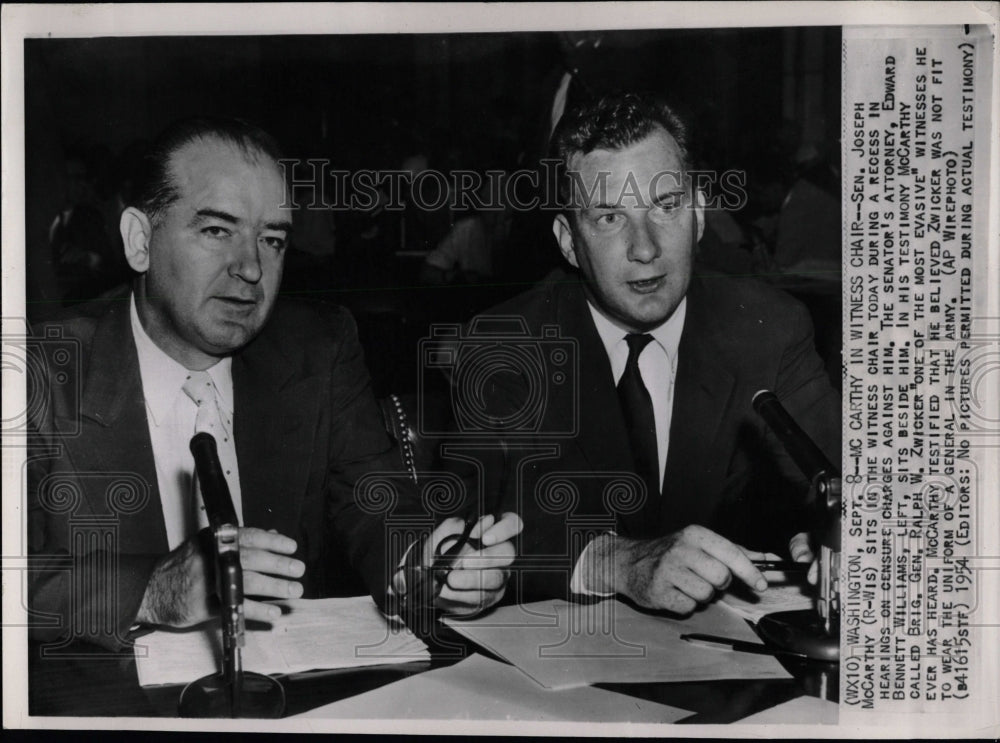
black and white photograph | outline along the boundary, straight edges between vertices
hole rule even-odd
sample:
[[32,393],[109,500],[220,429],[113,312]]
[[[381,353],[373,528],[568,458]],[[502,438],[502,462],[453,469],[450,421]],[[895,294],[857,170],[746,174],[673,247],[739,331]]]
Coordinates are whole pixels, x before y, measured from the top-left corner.
[[452,734],[992,737],[997,734],[1000,506],[995,500],[1000,422],[997,4],[956,3],[945,19],[932,3],[747,3],[19,5],[3,6],[3,612],[5,728]]

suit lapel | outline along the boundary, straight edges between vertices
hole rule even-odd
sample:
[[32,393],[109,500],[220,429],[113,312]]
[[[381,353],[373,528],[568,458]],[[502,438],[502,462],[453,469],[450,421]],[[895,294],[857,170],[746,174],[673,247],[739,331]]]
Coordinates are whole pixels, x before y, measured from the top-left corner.
[[293,536],[298,533],[302,501],[308,482],[317,426],[318,401],[322,393],[322,379],[316,376],[297,380],[295,365],[286,358],[270,337],[262,335],[249,347],[235,357],[232,366],[235,404],[235,433],[245,525],[277,529],[280,533]]
[[[577,436],[562,446],[576,446],[583,456],[590,471],[599,475],[625,472],[634,473],[635,466],[607,352],[594,324],[582,286],[578,281],[569,280],[556,288],[556,318],[563,335],[576,340],[579,366],[579,386],[574,390],[578,415]],[[644,505],[633,513],[616,515],[620,524],[628,534],[643,535],[658,522],[659,497],[655,494],[644,500]],[[564,399],[556,399],[560,410],[568,410]],[[565,397],[570,390],[564,389],[562,393]]]
[[681,525],[694,522],[704,523],[714,504],[707,495],[724,475],[728,462],[719,456],[715,442],[721,421],[730,405],[735,379],[731,373],[722,367],[716,338],[718,330],[711,316],[711,308],[706,306],[700,282],[694,278],[688,292],[687,314],[679,348],[667,465],[664,480],[663,505],[663,527],[669,532]]
[[[715,491],[724,476],[728,462],[719,454],[716,440],[720,425],[731,406],[735,377],[720,364],[718,336],[722,331],[714,321],[699,280],[693,279],[688,292],[688,308],[680,345],[671,421],[670,442],[662,495],[635,513],[619,517],[629,534],[638,536],[673,531],[679,524],[706,523],[715,503],[705,495]],[[634,467],[626,430],[615,388],[609,359],[592,320],[582,287],[578,282],[566,281],[555,288],[555,316],[563,335],[577,340],[580,364],[578,397],[579,431],[573,442],[583,455],[591,471],[598,473],[633,471]],[[565,399],[556,397],[557,409],[565,411]],[[563,388],[558,395],[567,396],[568,390]]]
[[[322,378],[295,379],[296,366],[289,362],[268,336],[262,336],[233,359],[233,372],[236,440],[245,525],[273,527],[285,534],[296,535],[303,494],[306,489],[316,429],[316,401],[322,393]],[[79,410],[85,421],[85,446],[69,445],[76,469],[91,481],[84,488],[93,513],[108,513],[107,476],[131,476],[149,493],[147,506],[128,516],[129,528],[120,530],[121,551],[147,553],[167,552],[168,546],[138,364],[126,296],[111,303],[96,327]]]
[[74,460],[74,469],[90,481],[84,488],[94,513],[107,513],[111,505],[111,482],[122,479],[129,481],[149,495],[145,506],[126,516],[130,526],[119,530],[120,548],[123,552],[148,553],[167,552],[168,545],[140,377],[137,352],[131,330],[128,295],[111,301],[108,311],[99,319],[94,336],[82,394],[80,413],[84,419],[85,431],[79,446],[68,444]]
[[[563,335],[576,340],[579,369],[577,389],[562,387],[560,395],[576,394],[577,434],[574,440],[593,471],[598,473],[633,470],[632,458],[624,422],[615,388],[611,365],[588,308],[582,286],[576,282],[568,282],[558,287],[556,302],[556,319]],[[563,399],[556,399],[557,409],[564,412],[570,409]]]

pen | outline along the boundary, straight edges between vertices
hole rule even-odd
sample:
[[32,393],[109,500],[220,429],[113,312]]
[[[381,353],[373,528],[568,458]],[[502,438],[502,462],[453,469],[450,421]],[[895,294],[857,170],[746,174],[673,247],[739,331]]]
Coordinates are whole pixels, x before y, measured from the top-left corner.
[[792,651],[770,648],[762,644],[704,634],[681,634],[680,639],[696,644],[711,647],[756,654],[777,656],[776,655],[807,659],[807,655]]
[[790,572],[807,571],[811,564],[807,562],[798,562],[782,560],[770,561],[772,560],[755,560],[751,563],[760,570],[783,571]]
[[[483,548],[480,539],[470,540],[471,532],[480,519],[477,513],[466,511],[464,530],[456,541],[447,550],[441,551],[440,547],[435,552],[435,556],[431,569],[431,573],[437,585],[437,591],[440,592],[441,588],[447,581],[448,576],[458,558],[459,553],[468,544],[477,550]],[[496,492],[503,493],[506,481],[506,465],[502,471],[499,490]],[[489,508],[483,513],[494,513],[494,524],[502,519],[496,508]],[[507,459],[507,445],[501,441],[501,446],[505,464]]]
[[471,532],[479,519],[469,515],[466,519],[463,531],[454,543],[445,550],[436,554],[432,566],[432,570],[436,576],[440,576],[439,581],[444,582],[447,574],[452,568],[457,559],[459,552],[469,543]]

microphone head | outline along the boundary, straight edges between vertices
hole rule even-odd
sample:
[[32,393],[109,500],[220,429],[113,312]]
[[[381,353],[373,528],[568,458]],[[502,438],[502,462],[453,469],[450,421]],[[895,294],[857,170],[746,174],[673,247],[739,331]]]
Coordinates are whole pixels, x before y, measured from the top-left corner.
[[214,528],[219,524],[227,523],[237,525],[238,523],[229,488],[218,454],[216,441],[211,434],[202,432],[194,435],[190,441],[190,447],[195,463],[195,471],[210,524]]
[[752,406],[756,412],[760,413],[762,407],[772,401],[778,400],[776,396],[771,390],[763,389],[755,393],[752,399]]
[[213,436],[206,432],[201,432],[195,434],[191,439],[189,445],[190,451],[197,457],[200,452],[204,452],[213,453],[217,452],[217,447],[216,442]]

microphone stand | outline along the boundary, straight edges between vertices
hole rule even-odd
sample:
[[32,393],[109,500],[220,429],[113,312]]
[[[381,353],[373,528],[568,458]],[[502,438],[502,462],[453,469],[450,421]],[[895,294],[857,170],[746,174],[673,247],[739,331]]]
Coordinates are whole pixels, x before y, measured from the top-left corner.
[[238,539],[238,527],[232,524],[220,524],[214,531],[217,571],[221,604],[220,610],[223,635],[223,672],[224,680],[230,691],[231,718],[240,717],[242,688],[243,684],[242,649],[245,645],[245,625],[243,609],[243,581]]
[[787,412],[772,391],[762,390],[754,395],[752,405],[783,444],[789,455],[810,482],[807,503],[812,512],[812,530],[819,535],[819,594],[815,609],[772,613],[761,618],[757,627],[763,638],[777,646],[797,652],[816,660],[838,662],[840,655],[840,616],[841,610],[839,574],[841,545],[841,474]]
[[261,674],[245,672],[242,667],[242,649],[245,645],[243,578],[240,554],[238,521],[218,457],[215,439],[208,433],[199,433],[192,438],[190,447],[195,459],[197,475],[210,525],[220,604],[223,652],[222,671],[193,681],[186,686],[180,697],[179,710],[181,717],[211,718],[279,718],[285,711],[284,689],[277,680]]

